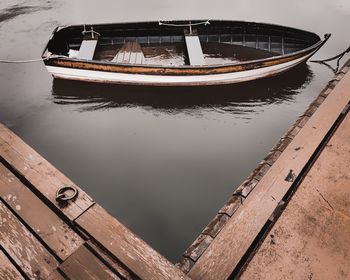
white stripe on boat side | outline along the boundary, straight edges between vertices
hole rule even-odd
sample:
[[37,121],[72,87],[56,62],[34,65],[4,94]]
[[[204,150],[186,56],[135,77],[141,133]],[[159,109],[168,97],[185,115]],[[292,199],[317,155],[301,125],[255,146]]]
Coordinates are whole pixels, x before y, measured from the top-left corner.
[[134,74],[88,70],[50,66],[46,66],[49,73],[51,73],[55,78],[68,79],[87,81],[91,81],[109,83],[114,83],[146,85],[156,85],[160,86],[164,85],[209,85],[234,83],[252,80],[268,76],[274,75],[287,70],[292,67],[300,63],[310,57],[313,53],[295,60],[268,67],[244,71],[219,74],[199,75],[177,76],[145,75],[147,74]]

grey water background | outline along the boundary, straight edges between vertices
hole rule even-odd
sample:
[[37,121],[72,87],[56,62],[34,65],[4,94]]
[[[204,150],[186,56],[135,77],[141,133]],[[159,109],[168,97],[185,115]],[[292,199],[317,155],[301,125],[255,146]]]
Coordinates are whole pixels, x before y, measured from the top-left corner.
[[[296,119],[307,107],[334,74],[329,69],[321,65],[309,63],[275,78],[237,85],[191,88],[150,88],[87,84],[83,83],[53,80],[46,71],[42,63],[26,64],[0,64],[0,121],[8,126],[65,174],[80,186],[113,215],[174,263],[226,201],[233,191],[257,165]],[[346,49],[350,43],[348,31],[350,16],[350,2],[346,0],[330,0],[290,1],[272,0],[256,1],[248,0],[196,1],[176,0],[126,1],[110,0],[106,1],[2,0],[0,4],[0,59],[19,59],[39,58],[53,28],[61,24],[70,24],[177,19],[226,19],[265,22],[290,26],[315,32],[321,35],[330,32],[333,36],[314,58],[325,58],[336,54]]]

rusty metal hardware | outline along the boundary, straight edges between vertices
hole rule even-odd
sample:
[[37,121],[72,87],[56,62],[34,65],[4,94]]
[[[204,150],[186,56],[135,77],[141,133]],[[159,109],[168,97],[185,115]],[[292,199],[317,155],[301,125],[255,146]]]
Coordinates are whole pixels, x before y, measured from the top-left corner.
[[289,182],[293,182],[296,176],[294,172],[293,174],[293,170],[290,170],[285,179],[285,181]]
[[[71,186],[64,186],[57,190],[56,195],[56,200],[60,207],[64,207],[68,205],[68,201],[72,200],[73,201],[75,200],[78,194],[78,190],[75,187]],[[73,193],[69,195],[67,192],[68,191],[73,192]]]

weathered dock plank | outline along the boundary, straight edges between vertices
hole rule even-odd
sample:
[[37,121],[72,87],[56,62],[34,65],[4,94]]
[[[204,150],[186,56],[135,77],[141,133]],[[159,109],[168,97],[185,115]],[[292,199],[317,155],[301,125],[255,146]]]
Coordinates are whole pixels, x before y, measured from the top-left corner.
[[52,250],[55,254],[63,260],[73,253],[80,245],[84,243],[84,240],[76,233],[32,192],[17,179],[4,165],[0,163],[0,196],[15,213],[22,218],[22,219]]
[[272,166],[261,179],[254,189],[246,199],[241,207],[239,207],[207,249],[195,264],[188,274],[192,279],[227,279],[241,259],[276,208],[279,202],[289,189],[292,183],[284,180],[291,169],[297,175],[299,174],[313,154],[344,108],[348,103],[350,99],[350,73],[348,73],[337,85],[332,92],[308,120],[303,127]]
[[83,229],[90,236],[103,246],[139,277],[142,279],[189,279],[186,275],[162,256],[115,219],[111,216],[100,206],[95,204],[76,220],[77,225]]
[[46,279],[47,280],[67,280],[66,278],[62,276],[60,272],[59,273],[57,269],[53,271]]
[[58,262],[46,249],[19,221],[10,210],[6,207],[2,201],[0,201],[0,242],[1,246],[23,271],[29,278],[36,279],[45,279],[57,268]]
[[260,279],[264,280],[291,279],[350,279],[350,209],[349,205],[350,197],[350,113],[346,117],[334,134],[298,188],[287,206],[247,266],[240,279]]
[[0,250],[0,279],[13,280],[19,280],[24,279],[22,276],[15,267],[6,256],[3,251]]
[[[72,221],[80,215],[94,203],[92,199],[82,190],[55,168],[47,161],[12,132],[2,124],[0,124],[0,158],[1,158],[22,176],[31,183],[32,187],[37,189],[44,196],[69,219]],[[78,191],[78,196],[75,201],[70,201],[67,207],[61,208],[58,205],[56,201],[56,191],[64,186],[74,186]]]
[[77,250],[66,260],[59,266],[59,269],[62,270],[67,277],[72,280],[81,280],[79,279],[89,280],[104,279],[108,280],[117,279],[121,279],[115,274],[105,265],[98,259],[83,245]]
[[106,252],[104,248],[102,248],[96,244],[91,240],[88,240],[86,243],[87,246],[89,246],[90,250],[94,252],[94,254],[98,256],[99,258],[103,259],[104,263],[106,263],[111,267],[120,275],[122,279],[127,280],[135,280],[139,279],[136,275],[129,271],[127,267],[124,265],[118,260],[117,259]]
[[207,248],[214,238],[209,235],[206,234],[202,234],[198,236],[198,237],[186,251],[184,252],[184,256],[190,258],[193,262],[197,261],[202,254]]

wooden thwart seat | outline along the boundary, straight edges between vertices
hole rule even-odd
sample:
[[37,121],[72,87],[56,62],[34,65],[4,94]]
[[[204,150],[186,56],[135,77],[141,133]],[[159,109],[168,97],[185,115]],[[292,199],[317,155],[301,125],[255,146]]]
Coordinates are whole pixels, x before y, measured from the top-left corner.
[[112,62],[121,63],[139,64],[143,64],[145,59],[141,46],[138,42],[126,42],[117,54],[113,59]]
[[92,60],[94,56],[95,51],[97,46],[98,41],[98,37],[96,37],[96,39],[83,40],[81,44],[77,58],[80,59],[88,60]]
[[189,59],[190,65],[204,65],[205,63],[204,57],[202,49],[199,38],[197,35],[186,35],[185,38],[186,45]]

